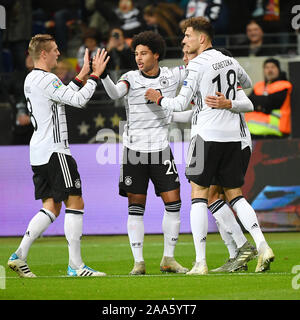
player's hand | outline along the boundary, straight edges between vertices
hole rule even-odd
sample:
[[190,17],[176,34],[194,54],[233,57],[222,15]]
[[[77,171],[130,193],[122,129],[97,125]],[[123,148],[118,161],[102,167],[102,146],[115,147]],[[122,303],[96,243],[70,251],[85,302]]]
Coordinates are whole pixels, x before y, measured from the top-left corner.
[[80,72],[77,77],[78,79],[83,81],[85,77],[89,74],[90,71],[90,67],[89,54],[87,47],[85,50],[84,61],[84,63],[82,68]]
[[224,95],[220,92],[216,92],[216,96],[206,96],[205,101],[205,102],[209,107],[217,109],[230,109],[232,108],[232,104],[230,99],[226,99]]
[[145,98],[148,100],[152,101],[152,102],[156,103],[161,96],[161,93],[158,91],[154,89],[151,89],[151,88],[147,90],[145,94]]
[[96,54],[93,59],[92,64],[92,68],[93,70],[92,75],[94,75],[98,77],[100,77],[100,76],[104,71],[110,58],[110,56],[107,56],[107,51],[103,48],[102,50],[98,49]]
[[22,126],[29,125],[30,123],[30,117],[26,114],[21,114],[17,117],[17,121],[20,126]]

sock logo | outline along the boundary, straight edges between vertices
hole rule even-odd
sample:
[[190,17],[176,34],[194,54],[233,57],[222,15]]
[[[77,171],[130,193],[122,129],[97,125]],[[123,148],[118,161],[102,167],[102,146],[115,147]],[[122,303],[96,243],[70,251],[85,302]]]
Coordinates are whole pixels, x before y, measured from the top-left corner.
[[179,240],[177,239],[179,238],[173,238],[170,240],[175,241]]
[[30,231],[28,231],[24,234],[26,234],[26,236],[30,237]]
[[131,243],[131,246],[135,248],[143,247],[142,246],[142,242],[138,242],[136,243]]
[[254,223],[251,227],[251,229],[258,228],[258,224],[256,223]]
[[201,239],[200,242],[205,242],[206,241],[206,237],[205,237]]

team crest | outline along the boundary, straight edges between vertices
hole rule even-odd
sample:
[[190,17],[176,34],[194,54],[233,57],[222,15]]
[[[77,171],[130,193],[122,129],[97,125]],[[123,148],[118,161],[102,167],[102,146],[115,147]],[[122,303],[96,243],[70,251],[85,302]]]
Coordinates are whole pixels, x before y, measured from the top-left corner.
[[60,79],[55,79],[52,83],[53,87],[56,89],[60,88],[62,85],[63,84]]
[[80,179],[76,179],[75,182],[75,187],[78,189],[80,189],[81,185],[81,183]]
[[161,77],[159,81],[160,81],[160,85],[165,88],[166,87],[170,86],[169,85],[169,82],[167,78],[163,76],[164,77]]
[[125,182],[124,180],[126,186],[128,186],[132,185],[132,178],[130,176],[126,176],[125,178]]

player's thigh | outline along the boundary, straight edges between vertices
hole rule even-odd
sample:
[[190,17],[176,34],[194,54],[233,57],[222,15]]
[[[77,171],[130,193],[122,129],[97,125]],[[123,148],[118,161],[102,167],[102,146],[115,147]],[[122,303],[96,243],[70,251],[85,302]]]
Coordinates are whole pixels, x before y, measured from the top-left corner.
[[75,196],[82,197],[81,180],[75,159],[72,156],[59,153],[53,153],[49,161],[48,172],[49,178],[51,185],[52,198],[53,198],[55,202],[60,202],[65,201],[71,196]]
[[176,188],[178,189],[172,190],[165,192],[160,193],[160,195],[164,203],[168,203],[178,201],[180,200],[180,188]]
[[191,199],[198,199],[196,198],[208,199],[208,194],[209,188],[204,186],[201,186],[191,181]]
[[69,197],[64,201],[66,208],[71,209],[83,210],[84,208],[84,202],[82,196],[78,195],[69,195]]
[[195,135],[191,141],[189,148],[186,167],[185,174],[188,180],[193,182],[199,186],[208,188],[211,184],[213,180],[217,173],[218,167],[221,160],[222,154],[222,149],[220,143],[212,141],[204,141],[199,135]]
[[128,194],[139,194],[146,195],[148,187],[149,181],[149,164],[133,161],[130,160],[140,156],[140,153],[129,149],[124,147],[123,153],[123,157],[122,164],[120,169],[119,190],[119,195],[127,197]]
[[144,205],[145,207],[146,203],[146,194],[139,194],[127,193],[128,201],[128,205],[137,204]]
[[[172,194],[169,194],[170,197],[175,194],[178,194],[179,191],[173,191],[179,189],[180,185],[179,177],[177,169],[171,149],[168,147],[162,151],[152,154],[152,158],[158,160],[150,164],[150,178],[153,184],[154,184],[155,192],[157,196],[161,196],[163,194],[166,198],[166,193],[172,191]],[[177,199],[173,201],[180,200]]]

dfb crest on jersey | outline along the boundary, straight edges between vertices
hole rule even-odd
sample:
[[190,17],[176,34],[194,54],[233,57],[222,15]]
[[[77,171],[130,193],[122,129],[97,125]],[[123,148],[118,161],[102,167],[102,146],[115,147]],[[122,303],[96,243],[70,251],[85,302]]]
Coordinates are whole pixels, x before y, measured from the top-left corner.
[[78,189],[80,189],[81,185],[81,183],[80,179],[76,179],[75,182],[75,187]]
[[52,84],[54,88],[58,89],[58,88],[62,86],[62,81],[61,80],[57,78],[58,79],[53,80]]
[[169,82],[167,78],[168,77],[162,76],[159,81],[161,86],[165,88],[169,86]]
[[132,178],[130,176],[126,176],[125,178],[125,182],[124,180],[126,186],[128,186],[132,185]]

